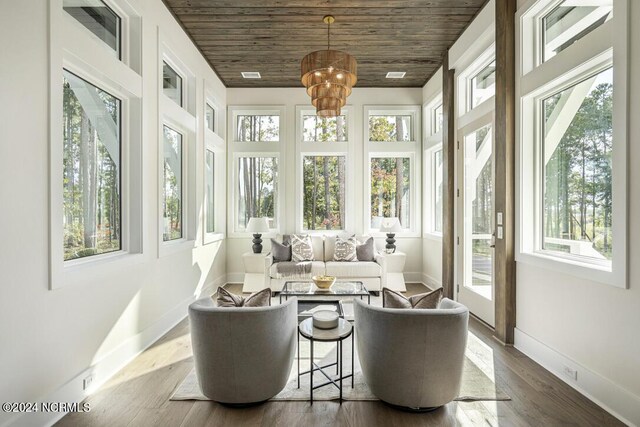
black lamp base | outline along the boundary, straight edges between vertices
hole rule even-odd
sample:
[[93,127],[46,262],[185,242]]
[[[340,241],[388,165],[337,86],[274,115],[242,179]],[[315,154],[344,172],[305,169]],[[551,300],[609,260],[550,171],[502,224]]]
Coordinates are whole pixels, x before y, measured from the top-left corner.
[[396,247],[395,242],[396,242],[394,233],[387,233],[386,245],[385,248],[387,253],[393,253],[396,251]]
[[261,253],[263,248],[262,243],[261,234],[253,234],[253,241],[252,239],[253,245],[252,244],[253,253],[257,254]]

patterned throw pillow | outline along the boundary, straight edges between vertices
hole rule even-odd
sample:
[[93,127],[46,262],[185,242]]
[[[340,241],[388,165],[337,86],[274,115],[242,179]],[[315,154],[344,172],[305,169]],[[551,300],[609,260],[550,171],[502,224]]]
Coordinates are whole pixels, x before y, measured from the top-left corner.
[[336,236],[334,254],[333,261],[345,261],[349,262],[354,261],[358,261],[356,249],[358,243],[354,235],[347,238]]
[[217,293],[217,298],[216,298],[218,307],[254,307],[271,306],[271,289],[267,288],[257,292],[253,293],[246,298],[232,293],[221,287],[219,287]]
[[294,262],[310,261],[314,261],[314,253],[312,245],[311,238],[309,235],[299,235],[293,234],[291,238],[292,258],[290,259]]
[[443,295],[443,289],[439,288],[430,292],[412,296],[408,299],[403,295],[384,287],[382,291],[383,297],[383,308],[390,308],[435,309],[438,307]]

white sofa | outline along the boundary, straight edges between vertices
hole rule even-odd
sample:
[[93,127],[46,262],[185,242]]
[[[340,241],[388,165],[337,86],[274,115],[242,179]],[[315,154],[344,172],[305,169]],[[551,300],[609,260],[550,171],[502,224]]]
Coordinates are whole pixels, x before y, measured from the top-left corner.
[[[377,293],[386,285],[386,269],[385,254],[375,250],[374,257],[375,261],[363,261],[343,262],[333,261],[336,236],[311,235],[315,261],[312,261],[310,274],[284,276],[278,272],[277,263],[273,262],[272,254],[268,253],[265,257],[265,286],[270,288],[275,292],[280,291],[286,281],[298,280],[303,281],[311,281],[314,275],[329,275],[337,277],[337,281],[361,281],[368,290]],[[358,241],[364,240],[359,236]]]

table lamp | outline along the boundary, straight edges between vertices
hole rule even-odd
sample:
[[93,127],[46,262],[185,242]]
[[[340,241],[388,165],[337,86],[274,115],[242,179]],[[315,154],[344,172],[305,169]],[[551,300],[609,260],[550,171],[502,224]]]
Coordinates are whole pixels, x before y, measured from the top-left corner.
[[258,254],[262,252],[262,243],[261,234],[269,231],[269,227],[268,223],[267,218],[263,217],[257,218],[253,217],[250,218],[246,228],[246,231],[253,234],[253,243],[252,248],[254,253]]
[[385,218],[381,221],[380,232],[384,232],[387,236],[385,249],[387,253],[393,253],[396,251],[395,238],[395,233],[402,231],[402,227],[397,217],[393,217],[391,218]]

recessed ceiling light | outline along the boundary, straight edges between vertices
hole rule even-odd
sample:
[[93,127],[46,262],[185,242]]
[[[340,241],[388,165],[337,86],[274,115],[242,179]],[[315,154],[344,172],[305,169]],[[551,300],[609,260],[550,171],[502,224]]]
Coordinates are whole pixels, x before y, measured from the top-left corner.
[[250,72],[241,72],[243,78],[248,79],[261,79],[261,77],[260,72],[254,71]]
[[386,76],[386,78],[391,79],[401,79],[405,77],[406,72],[388,72]]

